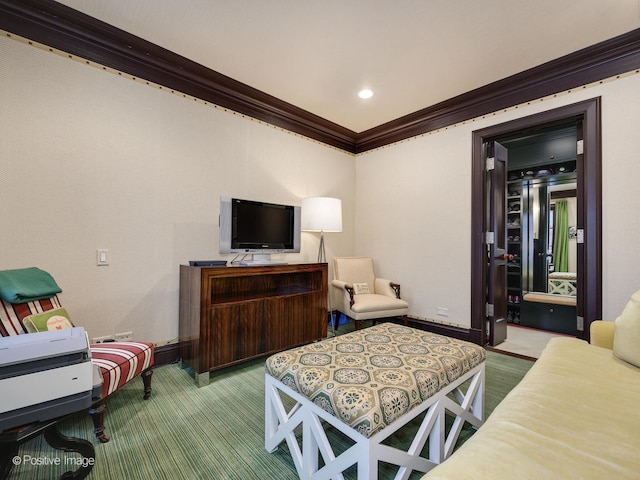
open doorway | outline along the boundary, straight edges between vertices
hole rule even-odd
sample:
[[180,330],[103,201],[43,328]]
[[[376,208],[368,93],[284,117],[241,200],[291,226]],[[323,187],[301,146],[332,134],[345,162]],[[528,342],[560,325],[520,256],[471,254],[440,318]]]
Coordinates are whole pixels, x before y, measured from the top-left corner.
[[[572,181],[567,174],[559,182],[557,177],[552,182],[549,172],[559,170],[566,162],[553,159],[538,158],[539,165],[513,169],[519,177],[511,186],[519,184],[520,210],[524,208],[524,201],[533,203],[536,198],[551,199],[551,191],[557,188],[575,192],[575,226],[576,237],[575,242],[575,279],[572,284],[575,289],[574,324],[566,327],[579,338],[588,339],[590,322],[601,317],[601,175],[599,98],[587,101],[473,132],[472,228],[472,313],[471,326],[481,343],[495,345],[505,339],[493,334],[502,330],[496,326],[513,318],[522,302],[524,294],[505,291],[510,284],[507,279],[498,278],[490,271],[493,261],[487,254],[494,249],[487,243],[498,237],[509,248],[516,245],[513,239],[517,233],[512,233],[512,243],[508,242],[509,211],[505,212],[504,231],[490,232],[487,212],[490,197],[496,194],[496,188],[503,188],[503,192],[497,192],[499,198],[509,198],[507,178],[496,186],[488,187],[486,159],[487,146],[498,139],[505,143],[508,156],[509,144],[514,149],[522,147],[527,137],[558,132],[575,132],[573,148],[576,163],[564,165],[563,173],[575,175]],[[525,272],[519,275],[521,293],[541,288],[548,294],[549,276],[555,272],[556,266],[549,254],[550,248],[549,231],[542,232],[538,224],[537,229],[538,246],[528,245],[515,256],[513,251],[499,257],[524,262]],[[556,215],[555,208],[551,209],[549,202],[545,201],[543,216],[547,226],[551,216]],[[520,212],[520,217],[528,222],[527,229],[533,228],[533,216],[522,217]],[[506,209],[515,208],[516,201],[505,200]],[[496,281],[503,286],[488,299],[488,293],[495,290]],[[558,187],[552,184],[568,184],[574,182],[574,188]],[[525,188],[532,188],[523,201],[522,195]],[[537,279],[533,271],[541,273]],[[532,180],[528,185],[521,180]]]
[[581,120],[572,118],[565,124],[553,124],[515,132],[496,140],[508,150],[506,215],[507,249],[510,259],[507,265],[507,322],[511,325],[520,325],[536,329],[576,336],[577,324],[576,304],[577,300],[577,156],[578,132]]

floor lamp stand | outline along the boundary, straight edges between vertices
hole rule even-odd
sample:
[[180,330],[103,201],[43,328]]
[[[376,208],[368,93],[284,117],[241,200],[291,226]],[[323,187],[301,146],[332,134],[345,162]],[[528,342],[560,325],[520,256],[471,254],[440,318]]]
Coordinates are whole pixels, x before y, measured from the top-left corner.
[[[318,255],[318,263],[327,263],[323,231],[321,231],[320,241]],[[332,328],[332,332],[334,337],[336,336],[335,330],[337,319],[338,318],[334,319],[333,315],[331,297],[331,293],[329,290],[328,295],[328,303],[329,307],[330,323]]]
[[325,246],[324,241],[323,231],[321,231],[320,241],[318,255],[318,263],[327,263],[326,258]]

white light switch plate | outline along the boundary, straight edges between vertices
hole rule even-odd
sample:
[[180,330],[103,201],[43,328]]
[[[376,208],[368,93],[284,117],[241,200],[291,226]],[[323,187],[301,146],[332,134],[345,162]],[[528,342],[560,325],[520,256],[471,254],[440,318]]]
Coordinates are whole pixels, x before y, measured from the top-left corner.
[[97,252],[97,266],[108,266],[109,264],[109,250],[107,249],[98,249]]

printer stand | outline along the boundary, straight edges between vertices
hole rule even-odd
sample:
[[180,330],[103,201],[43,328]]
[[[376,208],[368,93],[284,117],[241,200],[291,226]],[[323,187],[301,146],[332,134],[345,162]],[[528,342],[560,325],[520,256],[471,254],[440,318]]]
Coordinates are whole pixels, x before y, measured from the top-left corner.
[[[32,424],[16,428],[0,433],[0,478],[7,478],[13,466],[20,463],[19,446],[23,443],[43,433],[46,441],[53,448],[67,452],[77,452],[83,457],[77,462],[71,462],[72,465],[81,465],[77,470],[64,472],[60,479],[83,479],[89,474],[93,467],[95,460],[95,450],[92,443],[83,439],[63,435],[58,428],[58,422],[65,417]],[[18,460],[14,464],[14,459]]]

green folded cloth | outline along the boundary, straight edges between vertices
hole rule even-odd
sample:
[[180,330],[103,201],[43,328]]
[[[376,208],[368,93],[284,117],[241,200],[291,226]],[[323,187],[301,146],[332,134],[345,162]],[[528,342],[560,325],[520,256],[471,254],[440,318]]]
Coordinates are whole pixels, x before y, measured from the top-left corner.
[[49,298],[62,291],[50,274],[36,267],[0,271],[0,298],[11,303],[26,303],[31,301]]

